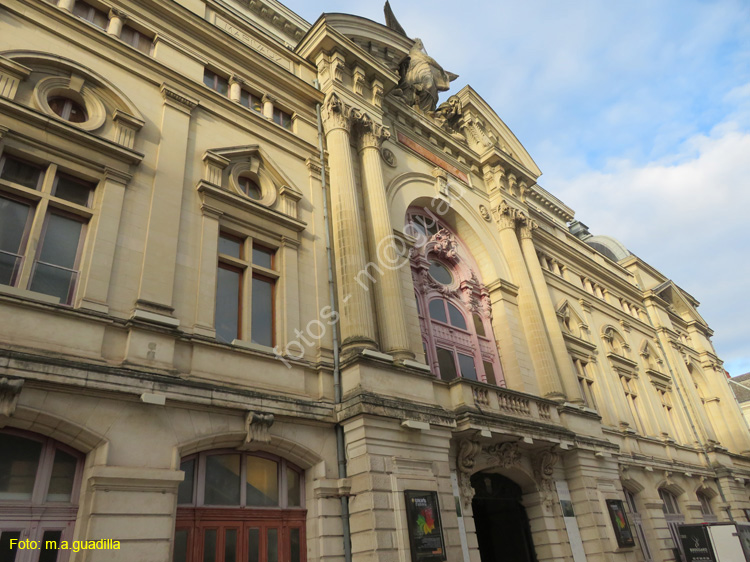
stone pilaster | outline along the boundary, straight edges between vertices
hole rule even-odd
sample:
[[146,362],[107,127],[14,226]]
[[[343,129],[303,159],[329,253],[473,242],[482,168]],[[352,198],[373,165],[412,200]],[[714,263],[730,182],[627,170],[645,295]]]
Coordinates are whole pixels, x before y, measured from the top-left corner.
[[[158,316],[171,317],[173,310],[173,291],[184,183],[185,166],[174,164],[185,162],[189,135],[189,128],[192,110],[196,107],[198,102],[164,84],[161,89],[164,100],[160,127],[161,137],[154,177],[140,285],[134,316],[156,321]],[[139,311],[149,311],[144,317]]]
[[391,135],[385,127],[374,122],[366,114],[359,117],[356,126],[359,155],[361,161],[363,196],[370,255],[371,259],[376,265],[375,271],[377,275],[373,282],[376,309],[380,335],[381,350],[386,352],[398,359],[413,359],[414,355],[409,348],[408,335],[403,310],[403,302],[398,269],[404,265],[408,266],[407,258],[400,253],[400,246],[394,237],[389,214],[381,165],[380,146]]
[[554,358],[534,292],[533,287],[516,234],[516,224],[521,216],[518,210],[512,208],[503,201],[493,212],[500,234],[500,240],[514,280],[519,285],[518,300],[519,310],[533,365],[539,384],[541,394],[545,397],[560,400],[565,398],[561,382],[557,374]]
[[343,351],[359,348],[377,348],[373,313],[368,292],[369,284],[362,220],[356,194],[356,187],[350,137],[352,108],[344,104],[336,94],[330,94],[326,100],[323,109],[323,121],[329,155],[330,177],[331,218],[336,264],[338,295],[338,306],[341,317],[340,326]]
[[564,391],[569,401],[576,403],[583,403],[576,375],[573,371],[572,366],[557,318],[557,316],[532,239],[532,232],[539,227],[536,222],[528,218],[522,218],[520,224],[521,249],[525,259],[530,278],[536,294],[541,312],[550,340],[552,352],[556,362]]

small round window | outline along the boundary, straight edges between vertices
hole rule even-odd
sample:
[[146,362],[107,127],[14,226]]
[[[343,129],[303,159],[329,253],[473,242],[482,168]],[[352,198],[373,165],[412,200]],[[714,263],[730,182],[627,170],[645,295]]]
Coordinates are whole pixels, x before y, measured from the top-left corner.
[[77,102],[69,98],[61,96],[51,96],[48,100],[49,107],[56,114],[63,119],[75,123],[84,123],[88,118],[85,108]]
[[241,176],[238,180],[239,185],[242,191],[249,197],[254,200],[262,200],[262,191],[260,187],[257,182],[252,179],[248,177]]
[[432,261],[430,265],[429,272],[430,276],[436,281],[444,285],[450,285],[453,281],[453,277],[450,271],[445,266],[438,262]]

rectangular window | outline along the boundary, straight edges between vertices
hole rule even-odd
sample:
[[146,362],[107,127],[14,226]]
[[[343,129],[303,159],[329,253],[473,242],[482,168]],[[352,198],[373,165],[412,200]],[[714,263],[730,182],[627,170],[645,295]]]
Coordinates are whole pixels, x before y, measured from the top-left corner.
[[245,90],[242,90],[241,93],[240,103],[245,106],[259,113],[262,113],[263,106],[261,97],[255,95]]
[[225,78],[220,76],[209,69],[204,69],[204,77],[203,81],[205,85],[211,88],[224,95],[228,95],[229,87],[228,80]]
[[126,43],[132,46],[138,50],[146,54],[150,54],[153,40],[153,38],[147,34],[141,32],[130,26],[124,25],[121,32],[120,38]]
[[[61,304],[72,304],[79,271],[79,264],[88,221],[92,214],[88,209],[91,205],[96,184],[59,171],[56,165],[41,166],[5,155],[0,162],[0,283],[58,297]],[[31,248],[35,248],[35,255],[28,253]]]
[[107,13],[81,0],[77,0],[74,5],[73,10],[73,14],[91,23],[104,30],[108,27],[109,18]]
[[[230,343],[234,340],[248,340],[253,343],[273,348],[275,341],[275,286],[278,275],[274,269],[274,251],[265,247],[254,244],[248,239],[244,240],[228,234],[221,233],[218,244],[219,256],[216,304],[216,336],[219,341]],[[250,262],[246,257],[245,246],[249,247]]]
[[278,108],[274,107],[273,114],[273,121],[278,124],[287,129],[291,129],[292,125],[292,115]]

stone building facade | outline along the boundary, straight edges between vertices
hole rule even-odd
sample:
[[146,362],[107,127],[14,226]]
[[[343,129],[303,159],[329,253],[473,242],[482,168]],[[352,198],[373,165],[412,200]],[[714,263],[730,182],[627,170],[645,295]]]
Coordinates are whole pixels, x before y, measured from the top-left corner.
[[[319,562],[438,560],[488,562],[504,553],[520,561],[669,561],[680,557],[672,537],[679,522],[744,520],[750,505],[750,438],[693,297],[611,237],[591,235],[569,207],[535,182],[541,172],[519,141],[476,91],[467,86],[437,105],[455,75],[444,70],[388,15],[388,26],[351,15],[325,14],[311,25],[274,0],[6,0],[0,8],[0,561]],[[410,518],[414,490],[426,504],[421,532]],[[80,549],[71,541],[118,540],[118,549]],[[23,539],[42,542],[40,549],[11,547]]]

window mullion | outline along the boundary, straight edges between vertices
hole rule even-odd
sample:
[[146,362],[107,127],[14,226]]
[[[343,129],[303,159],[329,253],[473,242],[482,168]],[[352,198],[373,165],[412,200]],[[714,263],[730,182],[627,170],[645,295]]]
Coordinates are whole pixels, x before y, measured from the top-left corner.
[[247,493],[247,461],[248,455],[242,454],[240,458],[240,487],[241,485],[240,494],[240,506],[244,508],[247,504],[246,491]]
[[[29,285],[33,268],[41,239],[47,213],[49,199],[45,197],[38,202],[34,210],[34,215],[31,226],[22,267],[18,279],[18,287],[27,288]],[[45,178],[45,184],[47,184],[47,179]]]
[[240,301],[243,327],[243,331],[240,336],[241,340],[252,342],[252,292],[253,274],[252,257],[253,239],[249,236],[245,241],[243,249],[243,257],[248,263],[244,271],[242,281],[242,293]]

